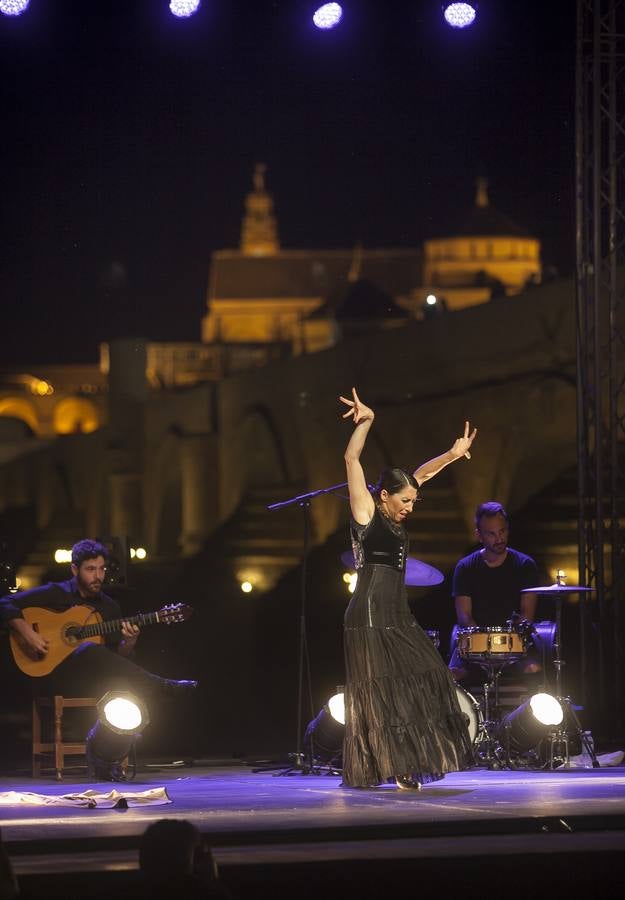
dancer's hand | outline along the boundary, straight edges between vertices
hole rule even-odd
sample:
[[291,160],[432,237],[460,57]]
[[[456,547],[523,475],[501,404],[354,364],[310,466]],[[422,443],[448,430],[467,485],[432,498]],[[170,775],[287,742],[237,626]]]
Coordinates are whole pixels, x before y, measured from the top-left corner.
[[464,457],[471,460],[470,448],[477,434],[477,428],[475,427],[471,433],[469,433],[470,425],[469,421],[465,421],[464,436],[455,440],[450,452],[457,459]]
[[341,396],[339,397],[340,401],[350,407],[348,411],[344,413],[343,418],[353,417],[354,425],[368,420],[373,421],[375,415],[372,409],[366,406],[359,398],[355,388],[352,388],[353,401]]

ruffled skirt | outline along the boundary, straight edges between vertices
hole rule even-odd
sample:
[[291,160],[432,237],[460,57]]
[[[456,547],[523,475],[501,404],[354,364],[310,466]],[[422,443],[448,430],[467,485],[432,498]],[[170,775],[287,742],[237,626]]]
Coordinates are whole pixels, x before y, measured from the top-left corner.
[[397,775],[410,774],[441,774],[466,768],[471,763],[471,750],[466,720],[458,704],[455,684],[438,651],[411,615],[407,603],[402,574],[387,566],[365,566],[359,574],[358,586],[345,616],[346,706],[346,728],[343,751],[343,783],[348,786],[363,787],[380,784]]

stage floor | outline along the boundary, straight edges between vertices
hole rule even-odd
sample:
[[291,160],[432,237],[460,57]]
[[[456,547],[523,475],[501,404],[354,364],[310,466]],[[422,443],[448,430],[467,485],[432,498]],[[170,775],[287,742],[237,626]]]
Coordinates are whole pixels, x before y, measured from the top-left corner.
[[368,858],[375,843],[376,853],[391,857],[448,855],[452,837],[454,854],[470,854],[488,838],[489,853],[552,852],[555,847],[570,849],[625,849],[625,767],[547,772],[473,770],[452,774],[419,792],[402,792],[390,785],[370,790],[344,789],[336,775],[278,776],[271,773],[253,773],[249,767],[151,769],[128,785],[97,784],[80,777],[60,783],[50,779],[0,778],[0,791],[22,791],[54,795],[81,792],[88,788],[141,790],[164,786],[172,802],[166,805],[125,809],[1,806],[2,834],[18,871],[40,871],[99,869],[114,857],[118,867],[136,868],[136,842],[148,824],[162,817],[188,818],[209,835],[220,866],[268,862]]

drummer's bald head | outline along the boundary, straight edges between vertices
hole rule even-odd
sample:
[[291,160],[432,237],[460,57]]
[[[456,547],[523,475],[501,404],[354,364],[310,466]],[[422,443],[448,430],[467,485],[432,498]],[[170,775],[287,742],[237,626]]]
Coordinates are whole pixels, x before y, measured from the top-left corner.
[[487,517],[491,517],[501,515],[508,524],[509,522],[509,516],[502,504],[495,501],[488,501],[478,506],[475,513],[475,525],[479,531],[482,518]]

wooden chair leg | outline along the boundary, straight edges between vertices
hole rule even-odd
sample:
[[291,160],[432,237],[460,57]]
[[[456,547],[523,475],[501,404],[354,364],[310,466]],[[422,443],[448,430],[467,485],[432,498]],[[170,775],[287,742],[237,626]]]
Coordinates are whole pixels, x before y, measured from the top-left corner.
[[[64,714],[66,709],[95,709],[97,702],[95,698],[78,698],[56,695],[52,698],[46,697],[33,698],[32,713],[32,767],[33,777],[39,777],[43,768],[41,756],[51,754],[54,758],[53,767],[58,781],[63,780],[66,755],[84,755],[86,748],[85,741],[66,741],[63,734]],[[48,708],[52,710],[54,718],[53,725],[53,741],[42,742],[42,734],[44,730],[43,711]]]
[[64,752],[62,730],[63,711],[64,705],[63,703],[64,699],[62,695],[54,695],[54,746],[55,760],[56,778],[59,782],[63,778],[64,758]]

